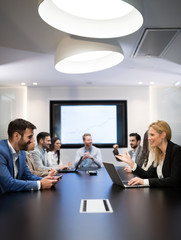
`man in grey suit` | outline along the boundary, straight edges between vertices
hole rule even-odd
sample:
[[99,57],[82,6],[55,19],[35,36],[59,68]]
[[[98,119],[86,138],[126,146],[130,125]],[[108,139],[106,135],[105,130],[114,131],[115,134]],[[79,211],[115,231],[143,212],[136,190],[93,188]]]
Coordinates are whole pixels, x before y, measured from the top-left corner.
[[46,132],[40,132],[37,136],[37,144],[34,151],[31,151],[32,157],[33,155],[34,162],[38,168],[49,170],[52,170],[57,173],[58,172],[54,169],[53,169],[51,164],[48,160],[47,155],[47,149],[49,149],[51,142],[50,134]]
[[132,133],[129,135],[130,139],[130,145],[132,149],[128,152],[130,155],[132,159],[136,163],[140,166],[142,166],[143,163],[142,152],[143,149],[141,145],[140,146],[141,139],[140,135],[136,133]]
[[[142,157],[142,151],[143,149],[141,145],[140,147],[141,138],[139,134],[135,133],[132,133],[129,135],[130,139],[130,145],[132,149],[133,150],[129,150],[129,152],[128,152],[132,159],[133,160],[141,167],[142,166],[144,161]],[[113,151],[114,155],[118,155],[119,153],[118,149],[119,145],[115,144],[114,146],[113,144]],[[116,158],[118,161],[120,160]]]

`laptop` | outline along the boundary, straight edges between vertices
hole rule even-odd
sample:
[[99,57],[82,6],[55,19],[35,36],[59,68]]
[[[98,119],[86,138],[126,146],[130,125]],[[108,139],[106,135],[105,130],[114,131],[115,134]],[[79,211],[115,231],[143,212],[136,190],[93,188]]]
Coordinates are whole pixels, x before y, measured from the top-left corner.
[[79,166],[82,161],[82,157],[81,157],[77,165],[75,166],[77,167],[71,167],[73,168],[59,170],[59,173],[73,173],[77,172]]
[[128,182],[130,181],[126,180],[122,180],[115,167],[112,163],[107,163],[103,162],[104,165],[106,170],[108,173],[114,184],[116,184],[122,187],[123,188],[135,188],[150,187],[146,185],[128,185]]

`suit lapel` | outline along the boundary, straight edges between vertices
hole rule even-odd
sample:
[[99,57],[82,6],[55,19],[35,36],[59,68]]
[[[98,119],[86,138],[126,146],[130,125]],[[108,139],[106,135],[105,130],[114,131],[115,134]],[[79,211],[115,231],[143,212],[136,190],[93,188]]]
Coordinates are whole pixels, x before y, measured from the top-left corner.
[[23,151],[20,151],[19,157],[19,161],[18,174],[17,178],[20,179],[21,179],[21,178],[23,174],[23,170],[24,162],[25,160],[23,155]]
[[8,168],[10,172],[10,173],[14,178],[14,168],[12,155],[9,147],[8,144],[7,139],[5,143],[8,151],[7,150],[8,157],[6,158],[8,163]]

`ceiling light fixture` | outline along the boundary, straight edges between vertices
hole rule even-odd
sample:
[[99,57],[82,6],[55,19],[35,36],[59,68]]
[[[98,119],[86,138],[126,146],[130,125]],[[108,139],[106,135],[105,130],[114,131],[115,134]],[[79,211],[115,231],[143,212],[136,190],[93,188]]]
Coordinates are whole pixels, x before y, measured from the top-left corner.
[[181,85],[181,82],[179,81],[175,83],[175,86],[177,86]]
[[98,38],[112,38],[124,36],[132,33],[136,31],[141,27],[143,23],[143,19],[142,15],[139,10],[140,10],[141,5],[139,0],[76,0],[38,0],[39,4],[38,11],[41,18],[48,24],[55,28],[67,33],[85,37]]
[[80,73],[86,73],[93,72],[109,68],[116,65],[122,61],[123,61],[124,57],[121,47],[117,43],[111,44],[104,41],[99,41],[94,39],[88,40],[90,39],[84,39],[73,36],[71,37],[67,37],[62,40],[59,44],[56,50],[55,59],[55,69],[60,72],[73,74]]
[[138,85],[142,85],[143,83],[144,82],[140,81],[139,80]]
[[152,81],[151,80],[150,85],[154,85],[155,83],[156,82]]

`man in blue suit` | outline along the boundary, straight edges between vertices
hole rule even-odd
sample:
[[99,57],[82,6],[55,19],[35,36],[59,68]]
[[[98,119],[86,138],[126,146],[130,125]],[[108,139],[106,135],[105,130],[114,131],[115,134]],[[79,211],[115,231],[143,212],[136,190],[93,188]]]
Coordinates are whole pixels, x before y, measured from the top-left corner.
[[2,193],[7,192],[35,190],[51,188],[57,181],[57,177],[49,176],[44,178],[38,177],[32,174],[29,169],[26,163],[26,156],[25,151],[27,150],[28,146],[33,140],[33,130],[37,128],[31,123],[25,120],[21,119],[17,119],[10,122],[8,128],[8,140],[1,140],[0,143],[0,192]]

